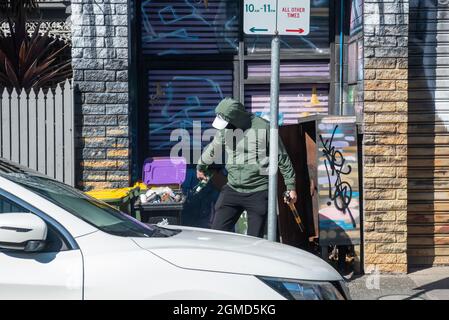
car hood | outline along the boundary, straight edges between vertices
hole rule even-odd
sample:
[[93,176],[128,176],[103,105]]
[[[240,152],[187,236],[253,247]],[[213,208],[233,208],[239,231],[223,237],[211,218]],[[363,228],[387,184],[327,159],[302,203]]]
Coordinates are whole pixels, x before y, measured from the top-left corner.
[[170,263],[181,268],[208,271],[254,275],[294,279],[331,281],[342,280],[338,272],[327,263],[315,255],[293,247],[261,239],[232,233],[185,227],[170,226],[169,228],[183,230],[174,236],[167,238],[132,238],[140,247],[149,251]]

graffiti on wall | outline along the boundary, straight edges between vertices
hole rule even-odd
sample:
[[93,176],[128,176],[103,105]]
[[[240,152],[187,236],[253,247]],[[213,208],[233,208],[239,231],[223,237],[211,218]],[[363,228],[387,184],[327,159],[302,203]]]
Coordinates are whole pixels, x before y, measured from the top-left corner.
[[[238,34],[240,15],[240,1],[218,0],[178,0],[174,1],[162,0],[144,0],[141,5],[142,19],[142,48],[145,53],[150,54],[165,55],[194,53],[235,53],[238,49]],[[320,53],[329,47],[329,17],[320,12],[315,15],[312,11],[311,22],[311,33],[307,36],[299,36],[281,40],[283,49],[310,49]],[[269,50],[270,45],[270,37],[262,36],[248,36],[246,39],[248,52]],[[311,9],[329,9],[329,0],[311,0]]]
[[[192,137],[193,125],[193,121],[201,121],[202,129],[209,129],[215,115],[214,109],[219,102],[226,96],[232,96],[232,71],[228,70],[151,70],[149,73],[149,90],[148,95],[149,115],[149,146],[152,151],[168,151],[176,142],[170,140],[170,135],[173,130],[178,129],[185,129]],[[201,143],[201,140],[191,139],[192,143]],[[192,145],[193,148],[198,148],[202,146],[199,145]]]
[[360,222],[358,176],[357,147],[355,117],[325,117],[317,122],[318,173],[319,209],[319,232],[320,244],[324,245],[329,244],[337,245],[358,244],[360,240]]
[[238,28],[239,14],[238,1],[210,0],[179,0],[175,1],[153,0],[144,0],[141,5],[142,19],[142,50],[148,54],[156,54],[160,56],[175,54],[217,53],[228,52],[236,52],[238,48]]

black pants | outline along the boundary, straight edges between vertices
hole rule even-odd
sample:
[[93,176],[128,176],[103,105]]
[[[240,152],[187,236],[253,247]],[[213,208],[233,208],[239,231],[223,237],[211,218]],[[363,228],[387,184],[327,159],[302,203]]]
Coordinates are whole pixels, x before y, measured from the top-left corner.
[[253,236],[260,237],[264,237],[265,226],[267,218],[268,204],[268,190],[258,192],[246,193],[237,192],[226,184],[220,194],[215,206],[215,215],[212,227],[213,229],[225,231],[232,231],[241,214],[245,210],[247,211],[248,221],[248,229],[247,234]]

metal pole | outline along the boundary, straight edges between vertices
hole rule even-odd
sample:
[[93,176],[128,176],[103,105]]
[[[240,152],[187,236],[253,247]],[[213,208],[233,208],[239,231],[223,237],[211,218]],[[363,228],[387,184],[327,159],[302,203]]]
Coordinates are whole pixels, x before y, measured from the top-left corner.
[[344,85],[343,80],[343,71],[344,39],[344,34],[343,30],[344,26],[344,10],[345,12],[344,5],[345,0],[341,0],[340,5],[341,10],[340,11],[340,33],[339,40],[340,44],[339,53],[339,60],[340,64],[339,69],[339,116],[343,115],[344,110],[343,99],[343,89]]
[[272,241],[276,241],[277,229],[277,182],[278,160],[278,123],[279,101],[279,84],[280,62],[280,40],[278,34],[276,33],[272,40],[271,49],[271,82],[270,125],[269,165],[269,183],[268,206],[268,240]]

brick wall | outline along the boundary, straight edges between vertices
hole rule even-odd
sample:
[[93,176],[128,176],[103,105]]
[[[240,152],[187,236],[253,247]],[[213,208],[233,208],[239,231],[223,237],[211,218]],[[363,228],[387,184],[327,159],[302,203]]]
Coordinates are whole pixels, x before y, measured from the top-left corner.
[[78,86],[76,123],[77,129],[77,155],[79,163],[78,178],[78,186],[85,189],[129,186],[129,142],[128,117],[129,113],[128,102],[128,31],[127,0],[72,0],[72,53],[75,85]]
[[364,7],[364,135],[363,151],[364,171],[364,208],[365,220],[364,227],[365,243],[364,247],[365,257],[365,272],[383,272],[402,273],[407,272],[407,225],[406,221],[407,211],[407,95],[408,33],[408,0],[364,0]]

